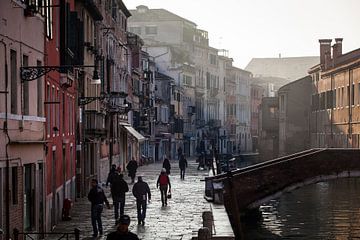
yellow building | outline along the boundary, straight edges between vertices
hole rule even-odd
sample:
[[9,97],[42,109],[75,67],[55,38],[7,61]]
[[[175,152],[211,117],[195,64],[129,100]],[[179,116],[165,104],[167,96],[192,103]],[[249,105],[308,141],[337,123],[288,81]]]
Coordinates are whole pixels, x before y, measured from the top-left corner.
[[331,46],[332,39],[320,39],[320,64],[313,67],[309,70],[309,75],[311,73],[313,86],[311,120],[311,147],[358,148],[359,148],[360,127],[359,123],[360,111],[360,48],[342,55],[342,38],[336,38],[334,46]]

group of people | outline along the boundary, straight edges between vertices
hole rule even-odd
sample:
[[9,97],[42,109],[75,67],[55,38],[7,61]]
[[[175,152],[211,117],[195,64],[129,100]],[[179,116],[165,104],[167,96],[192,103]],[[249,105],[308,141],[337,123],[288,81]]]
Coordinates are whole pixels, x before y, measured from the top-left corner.
[[[125,194],[129,191],[129,187],[121,172],[121,168],[117,168],[116,165],[112,165],[106,182],[106,187],[110,186],[111,193],[114,207],[114,211],[115,223],[118,227],[116,232],[108,235],[107,240],[120,239],[120,235],[125,239],[138,239],[135,234],[129,232],[128,227],[130,223],[130,217],[124,214],[125,202]],[[137,163],[133,158],[127,165],[128,176],[131,178],[131,183],[134,183],[132,190],[132,193],[136,200],[138,225],[144,225],[146,216],[147,203],[151,201],[151,193],[149,185],[143,180],[142,176],[138,176],[138,180],[134,184],[138,165]],[[91,218],[93,230],[93,237],[97,237],[98,235],[103,235],[103,230],[101,216],[104,205],[110,209],[110,205],[104,191],[98,183],[97,179],[91,179],[91,189],[88,194],[88,199],[91,203]],[[169,175],[170,175],[171,165],[168,158],[164,158],[163,166],[157,180],[156,186],[160,189],[162,205],[163,207],[168,205],[168,200],[171,196],[171,185]],[[183,181],[185,177],[185,170],[187,166],[187,161],[184,155],[180,153],[179,158],[180,177]]]

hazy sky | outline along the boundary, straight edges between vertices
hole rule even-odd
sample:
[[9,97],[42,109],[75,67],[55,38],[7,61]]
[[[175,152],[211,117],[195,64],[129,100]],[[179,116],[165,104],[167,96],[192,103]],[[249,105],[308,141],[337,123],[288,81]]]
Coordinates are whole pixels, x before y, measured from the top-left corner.
[[305,56],[312,56],[319,55],[319,49],[318,38],[333,38],[340,37],[344,38],[343,45],[343,52],[347,52],[355,49],[360,48],[360,0],[221,0],[123,0],[128,9],[134,9],[139,5],[145,5],[151,8],[163,8],[196,23],[198,28],[209,31],[210,45],[214,47],[229,50],[231,56],[234,60],[236,66],[244,68],[253,57],[278,57],[280,52],[282,57]]

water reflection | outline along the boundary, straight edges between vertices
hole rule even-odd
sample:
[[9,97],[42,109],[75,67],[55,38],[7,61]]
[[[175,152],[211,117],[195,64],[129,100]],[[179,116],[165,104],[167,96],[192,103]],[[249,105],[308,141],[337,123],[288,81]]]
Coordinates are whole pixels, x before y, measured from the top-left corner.
[[262,216],[261,220],[256,223],[249,221],[245,222],[246,235],[246,239],[334,239],[339,240],[360,238],[360,178],[352,178],[350,179],[342,179],[310,185],[283,195],[278,199],[272,200],[265,205],[261,206],[259,210]]

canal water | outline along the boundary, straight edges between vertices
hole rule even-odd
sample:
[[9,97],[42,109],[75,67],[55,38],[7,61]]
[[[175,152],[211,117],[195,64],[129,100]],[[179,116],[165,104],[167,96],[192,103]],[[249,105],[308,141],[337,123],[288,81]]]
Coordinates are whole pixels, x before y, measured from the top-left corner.
[[245,233],[245,239],[250,240],[257,239],[308,239],[335,240],[360,239],[360,178],[346,178],[323,182],[306,186],[285,194],[261,206],[260,213],[255,221],[254,217],[243,220],[243,229]]

